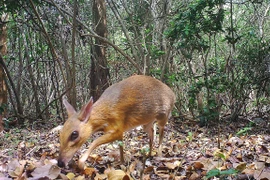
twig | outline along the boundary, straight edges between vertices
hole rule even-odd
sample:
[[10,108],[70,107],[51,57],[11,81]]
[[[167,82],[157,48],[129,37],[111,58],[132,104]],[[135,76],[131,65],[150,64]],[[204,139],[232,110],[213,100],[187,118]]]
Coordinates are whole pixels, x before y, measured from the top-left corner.
[[27,156],[38,147],[36,146],[30,150],[25,156],[26,157]]

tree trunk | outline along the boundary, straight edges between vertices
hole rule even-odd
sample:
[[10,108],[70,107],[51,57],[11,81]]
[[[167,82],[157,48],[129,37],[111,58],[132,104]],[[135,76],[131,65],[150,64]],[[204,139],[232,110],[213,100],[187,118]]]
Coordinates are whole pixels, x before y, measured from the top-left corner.
[[[107,66],[106,52],[107,44],[103,42],[99,39],[95,38],[95,42],[92,48],[91,65],[91,75],[90,79],[91,83],[91,95],[93,96],[94,100],[97,100],[105,89],[109,86],[109,69]],[[107,38],[107,28],[106,9],[104,0],[94,0],[93,3],[93,11],[94,27],[96,27],[95,31],[98,35],[102,37]]]
[[76,70],[75,66],[76,66],[75,54],[76,38],[76,34],[77,24],[76,17],[78,13],[78,5],[77,0],[75,0],[74,3],[73,23],[72,34],[72,52],[71,50],[72,56],[71,60],[70,77],[67,79],[70,89],[68,92],[68,97],[71,105],[76,109],[77,105],[77,99],[76,82]]
[[[7,105],[7,89],[6,85],[5,80],[6,77],[5,72],[2,66],[0,66],[0,132],[2,132],[4,128],[3,123],[3,117],[5,116],[6,110],[5,106]],[[6,23],[8,16],[5,14],[4,13],[0,19],[0,55],[6,55],[7,51],[7,45],[6,47],[7,39],[7,28]]]
[[[35,107],[36,111],[36,118],[40,118],[43,119],[41,112],[41,108],[39,100],[38,89],[38,85],[36,83],[38,82],[35,78],[32,66],[30,62],[31,62],[30,53],[28,49],[28,47],[31,45],[28,45],[27,40],[25,34],[22,35],[22,36],[24,40],[25,52],[27,68],[29,75],[29,77],[33,92],[34,96]],[[20,121],[19,123],[21,124],[24,122]]]

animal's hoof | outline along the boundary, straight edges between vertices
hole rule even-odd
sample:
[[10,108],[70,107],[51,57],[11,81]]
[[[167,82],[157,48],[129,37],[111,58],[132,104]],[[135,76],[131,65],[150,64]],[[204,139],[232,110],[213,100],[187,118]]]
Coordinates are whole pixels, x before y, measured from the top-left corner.
[[80,160],[79,159],[78,166],[80,170],[84,170],[85,166],[85,162]]

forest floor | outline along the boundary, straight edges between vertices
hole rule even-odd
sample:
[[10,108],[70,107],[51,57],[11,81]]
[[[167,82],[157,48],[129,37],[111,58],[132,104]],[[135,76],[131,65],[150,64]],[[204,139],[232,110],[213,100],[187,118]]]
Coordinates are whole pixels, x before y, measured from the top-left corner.
[[222,121],[206,127],[198,127],[196,122],[192,120],[180,120],[180,118],[175,118],[168,123],[165,129],[165,136],[162,144],[163,150],[163,157],[157,157],[157,149],[158,135],[155,139],[155,144],[151,158],[145,158],[148,151],[148,138],[141,128],[137,128],[126,133],[124,140],[125,164],[120,163],[118,143],[116,142],[100,146],[90,155],[87,161],[87,167],[84,171],[80,171],[77,166],[77,160],[91,142],[90,141],[98,137],[100,133],[93,135],[86,144],[77,152],[69,166],[61,169],[57,165],[57,158],[59,150],[59,129],[55,123],[61,120],[51,119],[45,125],[40,122],[30,123],[25,128],[14,128],[6,129],[0,136],[0,179],[68,179],[107,179],[111,180],[120,179],[187,179],[191,180],[200,179],[259,179],[263,180],[270,179],[270,121],[269,116],[264,119],[258,118],[239,118],[237,122]]

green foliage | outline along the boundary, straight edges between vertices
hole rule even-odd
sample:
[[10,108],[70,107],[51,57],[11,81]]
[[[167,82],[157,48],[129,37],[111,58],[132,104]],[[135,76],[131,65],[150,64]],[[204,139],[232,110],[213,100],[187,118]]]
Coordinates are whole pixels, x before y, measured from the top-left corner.
[[190,142],[193,140],[193,133],[192,132],[188,132],[187,140]]
[[[231,12],[223,9],[230,9],[219,6],[225,3],[221,0],[195,0],[188,4],[181,4],[181,8],[173,18],[166,33],[167,37],[174,42],[176,46],[181,52],[184,57],[190,61],[192,66],[198,68],[203,64],[203,69],[195,72],[189,67],[189,74],[184,74],[180,77],[188,77],[184,80],[188,82],[188,107],[195,110],[198,106],[199,113],[198,117],[202,123],[212,119],[216,119],[219,115],[218,109],[221,104],[217,102],[216,95],[226,94],[232,101],[226,103],[227,107],[230,107],[233,119],[237,117],[244,109],[248,102],[250,93],[255,90],[258,90],[257,98],[264,95],[270,90],[269,65],[269,50],[270,52],[269,40],[262,40],[261,32],[255,29],[253,24],[248,24],[232,25],[230,21]],[[213,48],[213,39],[215,42],[215,46],[217,45],[224,49],[227,45],[235,47],[235,54],[226,56],[218,56],[218,54],[212,55],[210,59],[208,56],[214,49],[216,54],[218,50]],[[198,97],[199,93],[203,94],[202,107],[198,105]],[[202,56],[203,63],[195,60],[198,55]],[[251,14],[252,10],[245,10]],[[225,25],[223,25],[224,20],[227,20]],[[244,22],[244,20],[239,20],[239,22]]]
[[[199,77],[193,81],[193,83],[189,88],[188,94],[189,96],[189,106],[195,108],[197,104],[196,98],[198,93],[207,91],[208,89],[209,95],[209,97],[207,98],[204,106],[198,117],[200,120],[200,122],[204,122],[203,125],[207,120],[212,120],[217,118],[219,114],[217,111],[217,109],[219,105],[216,101],[215,96],[215,94],[223,93],[227,91],[230,86],[229,87],[229,83],[228,78],[226,74],[222,72],[222,68],[218,68],[209,75],[207,79],[203,78],[204,77]],[[210,73],[212,66],[211,68],[210,66],[209,71]]]
[[[263,41],[259,35],[257,35],[252,31],[248,31],[250,32],[244,33],[242,35],[242,39],[237,46],[239,49],[238,61],[236,63],[242,70],[244,82],[242,83],[246,83],[254,86],[249,88],[259,89],[259,94],[265,92],[266,92],[270,89],[270,85],[269,62],[269,53],[270,49],[269,42]],[[265,86],[260,86],[263,84]]]
[[[185,58],[191,59],[196,51],[200,53],[207,54],[207,52],[211,46],[211,38],[218,33],[223,31],[222,29],[222,25],[224,18],[224,11],[221,5],[225,2],[222,0],[195,0],[179,10],[171,22],[170,26],[167,31],[166,34],[170,39],[177,42],[176,44],[177,48],[184,51],[181,51]],[[216,119],[217,116],[216,109],[218,105],[215,101],[215,94],[224,92],[228,83],[226,74],[224,74],[225,68],[225,62],[223,58],[211,58],[207,67],[205,67],[203,74],[199,76],[193,76],[191,72],[189,78],[191,81],[188,92],[189,98],[189,107],[193,109],[197,106],[196,102],[198,93],[202,92],[206,92],[207,96],[206,101],[204,101],[205,106],[201,109],[199,118],[202,121],[207,121],[207,119]]]
[[7,108],[7,104],[1,104],[0,109],[0,114],[2,114],[5,110]]
[[161,56],[165,54],[165,52],[161,50],[156,46],[152,45],[150,48],[151,52],[149,53],[151,53],[151,57],[154,59],[157,59]]
[[235,175],[237,172],[237,170],[233,169],[226,170],[222,171],[218,169],[213,169],[211,170],[207,173],[206,178],[207,179],[214,177],[217,177],[224,178],[230,175]]
[[141,149],[141,153],[144,155],[145,155],[149,154],[150,150],[150,147],[144,147]]
[[166,85],[167,84],[171,86],[174,86],[176,81],[177,83],[179,81],[178,77],[176,73],[172,73],[170,74],[165,74],[166,81]]
[[244,127],[244,128],[237,132],[237,134],[238,136],[243,135],[245,135],[253,128],[249,127]]
[[226,156],[223,152],[219,151],[218,150],[215,154],[214,153],[215,157],[217,157],[223,160],[224,162],[226,160]]
[[117,141],[117,143],[118,145],[123,147],[124,145],[123,141]]
[[[209,47],[209,40],[204,35],[210,35],[215,34],[220,31],[222,31],[222,24],[224,17],[224,10],[219,6],[225,2],[222,0],[196,0],[198,1],[193,1],[186,7],[179,11],[172,21],[169,28],[166,33],[169,38],[173,40],[180,40],[177,45],[178,48],[185,48],[189,51],[198,50],[198,52],[207,50]],[[192,54],[186,54],[186,57],[190,58]]]
[[[18,10],[24,6],[30,6],[29,1],[30,0],[1,0],[0,3],[0,12],[8,12],[15,13],[17,9]],[[43,2],[40,0],[34,0],[32,1],[36,4],[40,4]]]

